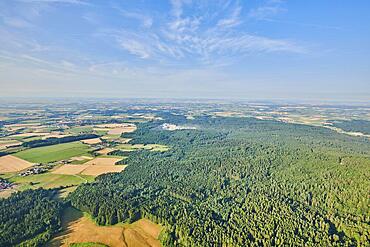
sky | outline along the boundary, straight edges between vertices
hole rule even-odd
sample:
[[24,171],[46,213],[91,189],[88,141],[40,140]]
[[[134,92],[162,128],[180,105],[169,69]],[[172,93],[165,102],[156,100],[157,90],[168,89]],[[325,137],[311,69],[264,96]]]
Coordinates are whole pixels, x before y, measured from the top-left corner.
[[0,96],[82,97],[184,98],[277,99],[312,99],[365,101],[370,100],[370,0],[347,1],[329,0],[292,1],[284,0],[103,0],[96,1],[79,0],[0,0]]

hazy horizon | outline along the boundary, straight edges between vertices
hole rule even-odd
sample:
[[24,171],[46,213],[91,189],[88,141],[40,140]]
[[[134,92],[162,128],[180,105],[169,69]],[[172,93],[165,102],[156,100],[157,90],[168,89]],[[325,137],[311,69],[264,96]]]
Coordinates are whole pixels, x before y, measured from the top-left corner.
[[37,0],[0,1],[0,97],[9,97],[160,98],[186,99],[277,100],[327,101],[344,102],[365,102],[370,100],[370,35],[368,10],[370,2],[363,0],[352,2],[263,0],[239,1],[230,0],[206,1],[184,0],[136,1]]

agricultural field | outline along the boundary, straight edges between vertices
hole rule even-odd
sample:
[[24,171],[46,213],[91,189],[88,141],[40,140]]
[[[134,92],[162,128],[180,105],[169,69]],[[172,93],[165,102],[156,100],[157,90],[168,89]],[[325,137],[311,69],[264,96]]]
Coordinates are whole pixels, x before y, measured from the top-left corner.
[[91,182],[94,180],[94,176],[78,175],[69,175],[49,173],[44,173],[42,174],[38,174],[27,176],[20,176],[16,174],[8,174],[4,176],[11,182],[15,183],[15,190],[22,191],[28,189],[34,189],[41,188],[50,189],[62,187],[67,187],[81,184],[87,182]]
[[8,148],[8,147],[21,145],[22,143],[22,142],[15,140],[0,140],[0,150],[4,150]]
[[82,142],[82,143],[91,145],[98,144],[102,142],[100,138],[94,138],[92,139],[88,139],[80,141]]
[[126,167],[125,165],[117,165],[115,164],[119,161],[123,159],[121,158],[99,158],[101,157],[88,161],[83,164],[68,164],[64,165],[51,172],[54,174],[60,174],[77,175],[77,174],[81,175],[96,176],[107,173],[112,173],[119,172],[123,171]]
[[0,157],[0,173],[18,172],[19,171],[23,170],[32,166],[33,166],[33,163],[12,155],[8,155]]
[[[209,246],[209,242],[217,246],[263,246],[300,244],[310,246],[365,246],[370,238],[367,220],[369,216],[368,204],[370,152],[368,130],[370,107],[276,104],[259,102],[255,103],[192,102],[188,103],[130,103],[117,101],[111,102],[80,102],[76,105],[65,102],[44,104],[0,106],[0,176],[10,185],[0,192],[5,206],[9,200],[18,201],[18,195],[51,193],[48,203],[53,207],[64,201],[73,206],[62,213],[53,210],[53,224],[42,217],[24,220],[22,211],[14,227],[31,230],[27,225],[28,221],[45,227],[19,241],[32,241],[36,239],[49,246]],[[38,166],[48,168],[38,173],[29,172]],[[5,216],[11,208],[3,207],[0,211]],[[1,231],[11,233],[5,222]],[[32,204],[30,200],[20,201],[19,208],[25,203]],[[58,224],[59,220],[63,223],[61,232]],[[57,225],[52,233],[47,231]]]
[[45,163],[52,162],[69,159],[75,156],[88,155],[88,152],[91,150],[89,146],[80,142],[73,142],[69,143],[66,143],[49,146],[34,148],[18,152],[13,156],[35,163]]
[[99,244],[103,246],[108,246],[115,247],[113,246],[134,247],[140,246],[147,247],[160,247],[161,245],[158,239],[162,228],[158,225],[146,219],[142,219],[134,223],[114,226],[99,226],[87,215],[73,208],[67,208],[62,218],[62,231],[58,234],[46,245],[47,247],[66,246],[100,246],[95,244]]
[[170,149],[168,146],[159,144],[122,144],[115,147],[115,148],[123,151],[127,151],[142,150],[147,150],[155,152],[164,152],[169,150]]

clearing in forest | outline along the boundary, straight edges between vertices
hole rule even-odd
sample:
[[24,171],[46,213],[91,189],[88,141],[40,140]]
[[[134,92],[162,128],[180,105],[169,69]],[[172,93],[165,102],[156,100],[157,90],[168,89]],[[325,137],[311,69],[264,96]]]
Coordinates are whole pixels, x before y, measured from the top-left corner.
[[162,227],[146,219],[142,219],[132,224],[119,225],[113,226],[97,226],[88,216],[84,216],[81,212],[73,208],[67,208],[64,213],[62,219],[62,231],[49,242],[46,246],[70,246],[74,243],[98,243],[110,246],[111,247],[121,246],[128,247],[160,247],[161,245],[158,239],[160,233],[162,229]]
[[30,167],[34,165],[33,163],[27,161],[17,157],[11,155],[8,155],[0,157],[0,173],[18,172],[19,171],[23,170]]

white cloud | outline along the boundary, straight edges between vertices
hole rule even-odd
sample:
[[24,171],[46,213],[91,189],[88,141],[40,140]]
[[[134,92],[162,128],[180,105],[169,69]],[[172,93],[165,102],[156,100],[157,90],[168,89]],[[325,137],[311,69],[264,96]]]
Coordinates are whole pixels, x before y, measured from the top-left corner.
[[250,11],[248,16],[255,19],[260,20],[265,20],[287,11],[287,9],[283,8],[282,5],[285,2],[281,0],[269,0],[264,4],[258,7],[251,10]]
[[141,58],[145,59],[150,57],[150,49],[146,44],[136,40],[130,39],[123,39],[120,44],[122,48],[126,50],[130,53],[138,56]]
[[31,23],[20,18],[8,17],[3,17],[3,20],[6,25],[17,28],[26,28],[33,27],[33,25]]
[[141,22],[144,27],[149,28],[151,27],[153,23],[153,19],[149,16],[147,16],[143,14],[137,13],[139,12],[129,11],[125,10],[118,7],[115,7],[120,13],[123,16],[127,18],[135,19]]
[[233,27],[239,25],[241,22],[240,18],[240,14],[242,9],[241,6],[237,6],[232,12],[231,16],[227,18],[219,20],[217,24],[217,26],[222,27]]

